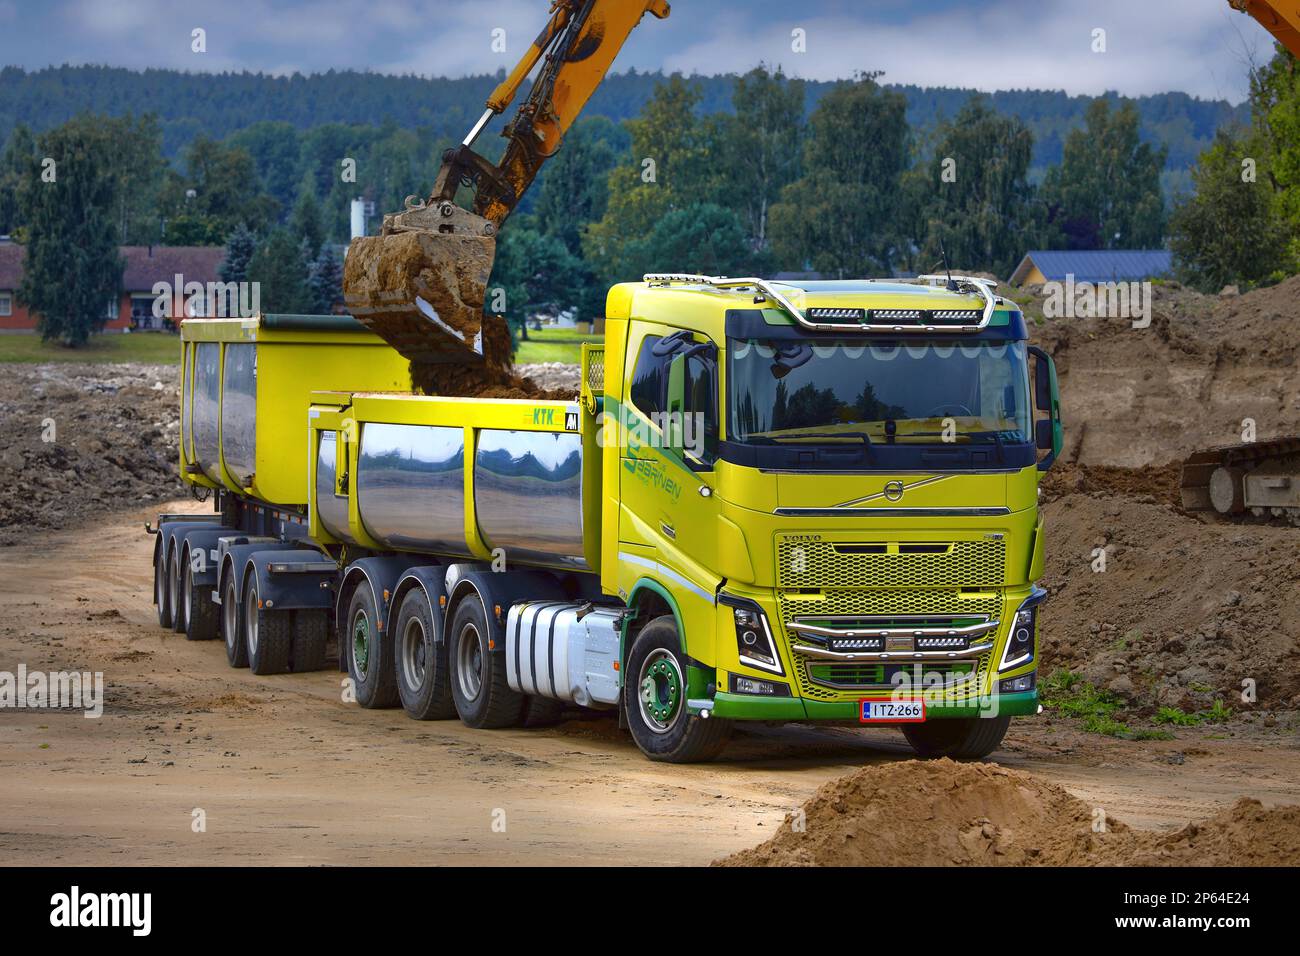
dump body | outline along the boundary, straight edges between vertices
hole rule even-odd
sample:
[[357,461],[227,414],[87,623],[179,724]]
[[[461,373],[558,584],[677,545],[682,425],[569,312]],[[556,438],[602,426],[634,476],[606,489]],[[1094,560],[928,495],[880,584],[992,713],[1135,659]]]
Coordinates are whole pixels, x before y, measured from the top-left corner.
[[264,315],[248,319],[193,319],[182,322],[182,410],[180,470],[186,481],[210,488],[219,488],[277,505],[305,505],[308,499],[304,478],[307,453],[306,417],[312,390],[326,383],[360,389],[406,390],[409,386],[409,363],[359,324],[345,316]]
[[378,549],[438,555],[449,558],[503,559],[507,565],[546,566],[589,571],[599,570],[601,479],[594,418],[582,415],[578,403],[493,399],[465,399],[357,393],[319,395],[311,411],[311,441],[315,442],[314,473],[311,477],[313,532],[326,544],[336,541]]

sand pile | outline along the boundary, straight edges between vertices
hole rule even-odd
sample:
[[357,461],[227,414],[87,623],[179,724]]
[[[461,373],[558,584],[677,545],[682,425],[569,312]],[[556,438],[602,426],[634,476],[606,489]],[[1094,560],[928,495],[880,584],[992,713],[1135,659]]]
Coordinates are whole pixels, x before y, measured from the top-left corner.
[[791,815],[769,841],[716,862],[725,866],[805,866],[990,865],[994,866],[1291,865],[1300,854],[1300,805],[1265,809],[1257,801],[1244,799],[1213,817],[1169,834],[1136,831],[1053,785],[1031,775],[987,764],[961,764],[945,759],[866,767],[823,786],[803,807],[801,814]]

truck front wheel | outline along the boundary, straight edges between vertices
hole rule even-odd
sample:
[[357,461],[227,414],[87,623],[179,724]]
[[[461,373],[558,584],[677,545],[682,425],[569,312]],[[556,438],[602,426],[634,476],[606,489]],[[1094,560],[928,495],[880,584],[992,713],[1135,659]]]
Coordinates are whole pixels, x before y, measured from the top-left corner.
[[942,719],[904,726],[903,732],[908,742],[919,756],[926,758],[947,757],[968,760],[982,759],[994,751],[1001,743],[1010,723],[1010,716]]
[[652,760],[679,763],[708,761],[717,756],[725,746],[731,731],[731,722],[724,719],[702,717],[688,713],[686,672],[675,620],[671,614],[653,619],[638,635],[629,655],[623,692],[623,703],[629,728],[637,745]]

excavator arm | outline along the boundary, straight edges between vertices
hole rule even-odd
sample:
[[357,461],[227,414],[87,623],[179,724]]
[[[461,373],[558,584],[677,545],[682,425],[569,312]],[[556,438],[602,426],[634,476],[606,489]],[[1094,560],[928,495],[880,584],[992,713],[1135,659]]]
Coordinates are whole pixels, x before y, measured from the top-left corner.
[[1232,7],[1251,16],[1263,26],[1288,50],[1295,55],[1300,56],[1300,0],[1228,0]]
[[[631,33],[647,12],[662,20],[670,14],[667,0],[553,0],[549,20],[517,65],[488,98],[485,111],[460,145],[446,151],[429,199],[407,198],[405,210],[385,216],[380,236],[353,239],[344,267],[344,296],[351,313],[413,362],[413,378],[419,378],[417,366],[472,361],[509,362],[499,335],[483,335],[483,308],[499,229],[547,161],[555,153]],[[508,109],[533,69],[538,71],[529,93],[503,131],[507,144],[500,160],[493,163],[472,148],[492,118]],[[473,197],[470,210],[456,204],[459,189],[468,187]]]

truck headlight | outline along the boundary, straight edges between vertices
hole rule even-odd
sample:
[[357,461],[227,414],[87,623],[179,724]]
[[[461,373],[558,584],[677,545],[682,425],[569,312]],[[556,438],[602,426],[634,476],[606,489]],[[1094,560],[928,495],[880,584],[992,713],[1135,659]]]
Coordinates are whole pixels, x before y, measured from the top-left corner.
[[779,675],[785,674],[775,647],[775,643],[765,615],[756,604],[735,598],[724,598],[724,603],[732,608],[739,661],[744,664]]
[[1034,659],[1037,607],[1043,598],[1036,595],[1025,602],[1015,614],[998,670],[1005,671],[1030,662]]

